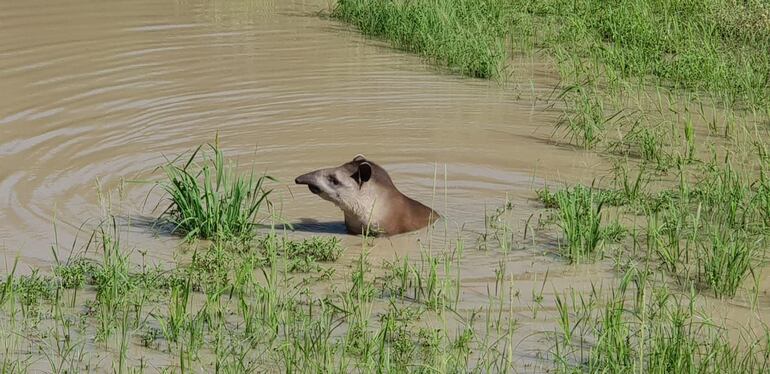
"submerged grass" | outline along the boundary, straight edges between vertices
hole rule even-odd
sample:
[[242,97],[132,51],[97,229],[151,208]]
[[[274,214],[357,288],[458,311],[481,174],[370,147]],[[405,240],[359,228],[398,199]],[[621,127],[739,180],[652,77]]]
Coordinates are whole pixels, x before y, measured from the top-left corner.
[[566,107],[564,113],[556,126],[555,131],[560,130],[566,134],[570,141],[586,149],[594,148],[605,136],[608,125],[620,115],[620,111],[608,115],[602,98],[594,90],[583,85],[574,85],[564,89],[559,98],[564,100]]
[[[171,358],[170,362],[153,362],[163,370],[178,365],[203,371],[230,372],[260,372],[277,370],[291,372],[348,372],[413,371],[415,366],[430,366],[441,372],[462,372],[477,365],[499,371],[507,360],[501,358],[506,350],[490,351],[480,358],[473,355],[474,349],[495,348],[496,335],[487,336],[471,327],[459,330],[422,321],[424,315],[451,310],[457,284],[451,268],[437,257],[426,255],[414,278],[418,303],[377,293],[376,280],[368,257],[367,238],[359,257],[351,263],[349,274],[330,283],[334,289],[321,295],[312,289],[318,281],[312,275],[298,276],[285,266],[288,256],[310,256],[319,261],[337,261],[342,250],[338,239],[316,238],[295,241],[284,238],[273,232],[246,247],[220,241],[195,252],[190,264],[162,271],[132,264],[127,259],[131,251],[124,249],[112,222],[99,229],[90,243],[103,252],[101,260],[92,262],[80,257],[56,267],[54,275],[16,276],[13,272],[0,285],[0,323],[9,330],[0,333],[8,354],[0,357],[0,362],[5,368],[24,366],[34,350],[51,356],[51,370],[55,372],[63,361],[68,371],[94,370],[94,355],[112,360],[114,372],[149,372],[142,359],[137,361],[128,353],[131,345],[140,344],[158,357]],[[5,339],[22,333],[42,336],[17,346]],[[17,313],[30,303],[57,313]],[[45,326],[56,326],[66,338],[51,335]],[[75,351],[95,343],[100,349]],[[382,313],[375,313],[375,305],[387,304]],[[82,296],[69,299],[68,294],[78,289]],[[50,341],[62,351],[45,346]],[[79,352],[77,356],[66,356],[69,351]]]
[[301,272],[305,273],[317,270],[323,270],[318,262],[333,262],[338,260],[344,250],[338,237],[312,237],[301,240],[293,240],[287,237],[277,237],[275,233],[271,233],[258,240],[258,246],[263,255],[264,262],[269,262],[272,254],[279,255],[283,255],[287,260],[287,269],[291,272]]
[[[695,119],[708,124],[709,134],[717,134],[721,121],[730,151],[747,154],[735,140],[737,112],[765,119],[770,107],[770,4],[764,1],[697,0],[665,2],[655,0],[613,1],[515,0],[507,2],[476,0],[452,1],[391,1],[339,0],[332,15],[358,27],[363,33],[384,38],[401,48],[431,57],[441,64],[459,63],[461,73],[490,78],[502,70],[468,69],[467,50],[480,60],[538,49],[553,57],[565,83],[560,97],[566,105],[556,128],[580,148],[604,150],[597,146],[609,140],[609,152],[640,160],[640,171],[634,176],[630,171],[633,166],[623,166],[614,177],[616,189],[582,193],[578,186],[561,194],[542,189],[538,194],[547,207],[558,208],[559,222],[565,238],[564,255],[574,262],[601,247],[601,206],[606,205],[632,206],[634,214],[646,215],[651,223],[662,217],[662,224],[648,224],[648,250],[658,255],[664,267],[681,280],[703,279],[719,295],[734,295],[738,283],[757,265],[755,248],[767,231],[767,195],[764,180],[766,166],[751,165],[738,172],[726,162],[716,162],[716,150],[726,144],[704,141]],[[670,170],[678,172],[679,189],[650,192],[650,187],[661,188],[656,179],[665,179]],[[468,45],[502,46],[498,54],[458,47]],[[704,162],[700,157],[706,152],[713,152],[714,162]],[[702,228],[721,225],[719,236]],[[760,181],[745,176],[755,174],[758,168],[762,174]],[[708,115],[703,103],[711,103],[714,112]],[[612,141],[610,130],[617,130],[620,139]],[[723,119],[716,109],[717,105],[725,111]],[[635,102],[630,109],[623,100]],[[765,148],[759,144],[761,160]],[[745,133],[751,132],[747,120]]]
[[606,227],[601,226],[601,205],[616,205],[627,214],[640,217],[644,224],[633,230],[640,230],[646,237],[643,253],[654,256],[662,268],[680,284],[686,286],[694,282],[710,290],[718,297],[734,297],[746,280],[765,264],[766,255],[762,250],[770,229],[766,224],[764,209],[768,191],[763,186],[763,172],[758,176],[736,172],[732,163],[712,161],[698,167],[698,173],[692,182],[681,175],[676,189],[661,190],[654,193],[649,191],[650,182],[643,166],[636,176],[629,176],[626,166],[619,167],[615,175],[616,190],[603,190],[577,185],[553,192],[547,188],[538,191],[538,196],[546,208],[557,209],[556,220],[563,233],[562,254],[573,262],[595,252],[605,242],[614,238],[621,243],[628,230],[616,222]]

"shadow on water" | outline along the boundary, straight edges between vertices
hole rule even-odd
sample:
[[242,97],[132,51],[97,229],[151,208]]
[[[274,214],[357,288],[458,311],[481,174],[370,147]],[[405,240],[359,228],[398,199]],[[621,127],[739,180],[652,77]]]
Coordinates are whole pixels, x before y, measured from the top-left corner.
[[[279,230],[284,230],[296,232],[301,232],[315,234],[345,234],[347,233],[345,225],[343,221],[326,221],[322,222],[314,219],[302,218],[298,223],[291,223],[291,227],[286,224],[280,225],[276,224],[275,228]],[[265,224],[259,224],[255,227],[259,230],[267,230],[271,229],[271,225]]]
[[128,216],[126,215],[114,215],[115,222],[118,226],[127,228],[128,232],[131,233],[137,232],[150,234],[155,237],[174,238],[180,238],[185,236],[179,232],[176,225],[153,216],[135,215]]
[[[177,230],[175,225],[151,216],[131,216],[118,215],[114,216],[117,227],[122,227],[129,233],[140,233],[149,234],[155,237],[172,238],[180,238],[185,236]],[[274,227],[276,230],[314,234],[347,234],[346,228],[343,221],[330,221],[322,222],[314,219],[304,218],[297,222],[290,223],[292,225],[277,223],[273,225],[265,223],[259,223],[254,226],[259,231],[267,231]]]

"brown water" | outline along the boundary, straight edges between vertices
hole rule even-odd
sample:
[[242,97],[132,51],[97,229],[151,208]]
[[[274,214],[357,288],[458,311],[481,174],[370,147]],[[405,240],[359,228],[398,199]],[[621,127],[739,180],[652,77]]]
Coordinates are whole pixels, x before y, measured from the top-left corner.
[[[483,221],[484,204],[498,204],[508,192],[528,196],[533,175],[578,175],[591,171],[591,162],[580,154],[552,147],[532,132],[550,133],[549,116],[534,108],[531,102],[513,100],[518,93],[491,82],[441,75],[418,59],[367,40],[335,22],[318,17],[315,12],[329,8],[323,1],[224,1],[143,1],[112,3],[67,0],[58,2],[5,1],[0,4],[0,191],[0,241],[4,255],[19,253],[23,263],[42,265],[49,261],[55,217],[60,242],[66,244],[82,223],[100,216],[97,178],[105,190],[115,189],[120,180],[148,179],[167,154],[170,158],[212,139],[218,131],[226,154],[280,178],[284,212],[292,222],[304,218],[338,222],[342,218],[335,208],[292,185],[293,177],[314,168],[342,164],[359,152],[386,167],[404,192],[426,202],[432,201],[435,169],[439,193],[443,195],[443,170],[447,170],[448,217],[459,224]],[[116,212],[141,217],[157,214],[141,207],[149,185],[126,184],[127,205]],[[527,79],[546,82],[549,78],[533,69]],[[165,256],[160,248],[149,256]]]
[[[548,139],[556,115],[532,98],[548,96],[556,80],[544,66],[526,60],[516,61],[515,86],[445,75],[413,56],[395,51],[316,13],[329,8],[325,1],[151,1],[111,2],[80,0],[46,1],[0,1],[0,254],[5,265],[18,255],[25,269],[50,266],[55,221],[60,250],[65,254],[82,225],[94,225],[106,210],[132,220],[130,246],[147,250],[147,257],[159,261],[173,260],[178,239],[157,234],[145,224],[159,213],[151,210],[160,196],[149,184],[125,181],[157,179],[154,169],[169,158],[213,139],[217,131],[226,154],[278,178],[275,197],[285,217],[303,233],[341,233],[341,212],[292,183],[294,176],[316,168],[341,164],[360,152],[385,167],[403,192],[434,207],[448,219],[449,232],[483,230],[485,209],[496,209],[507,197],[514,203],[514,228],[519,236],[534,207],[532,187],[549,180],[586,180],[606,174],[607,166],[594,156],[551,144]],[[512,307],[526,323],[519,333],[523,337],[554,324],[547,317],[531,318],[531,290],[540,289],[547,272],[550,281],[544,295],[572,286],[581,288],[614,276],[609,267],[572,267],[534,251],[520,251],[507,266],[523,296]],[[486,291],[501,255],[478,251],[470,254],[463,270],[465,307],[472,308],[487,301]],[[385,259],[416,252],[416,233],[378,242],[371,255]],[[346,237],[345,242],[355,249],[358,238]],[[546,296],[546,309],[553,310],[552,297]]]

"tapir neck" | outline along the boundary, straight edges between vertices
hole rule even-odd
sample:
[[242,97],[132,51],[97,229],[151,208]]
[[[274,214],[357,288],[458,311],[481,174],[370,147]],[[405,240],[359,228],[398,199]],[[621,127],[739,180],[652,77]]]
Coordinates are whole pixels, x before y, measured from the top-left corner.
[[436,221],[440,216],[430,208],[404,195],[397,190],[393,189],[387,193],[381,195],[383,199],[376,204],[373,211],[369,209],[369,216],[365,217],[345,211],[345,222],[348,232],[355,234],[361,234],[367,227],[370,234],[376,234],[393,235],[420,229]]

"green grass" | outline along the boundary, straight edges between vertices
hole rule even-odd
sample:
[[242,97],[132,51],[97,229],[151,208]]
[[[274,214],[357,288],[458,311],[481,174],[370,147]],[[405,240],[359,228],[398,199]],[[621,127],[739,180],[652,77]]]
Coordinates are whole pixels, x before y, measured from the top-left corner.
[[[619,287],[607,295],[597,291],[572,295],[571,303],[557,294],[555,319],[559,324],[551,351],[558,372],[765,372],[770,366],[770,334],[766,331],[734,340],[696,305],[705,297],[731,298],[745,291],[751,301],[758,297],[757,270],[766,267],[764,245],[770,232],[770,185],[766,177],[770,160],[765,144],[770,92],[770,4],[764,1],[727,1],[699,0],[664,2],[654,0],[612,1],[516,0],[506,3],[472,1],[338,1],[333,15],[358,27],[365,34],[386,39],[397,47],[424,55],[441,65],[452,65],[450,54],[460,56],[455,46],[467,42],[504,45],[501,55],[534,52],[553,58],[561,77],[561,114],[553,130],[571,143],[620,165],[601,189],[577,185],[554,192],[546,187],[536,193],[562,232],[561,254],[573,263],[596,259],[606,242],[617,243],[616,268],[627,268],[636,261],[645,263],[645,269],[626,273]],[[407,260],[390,265],[382,293],[431,307],[424,296],[436,265],[419,268]],[[508,238],[512,230],[495,215],[486,215],[480,248],[489,249],[492,235]],[[384,321],[394,332],[390,341],[400,344],[399,357],[412,357],[415,347],[402,337],[410,336],[403,324],[390,315]],[[617,222],[602,226],[603,213],[611,205],[634,224],[630,229]],[[479,77],[498,77],[506,72],[501,68],[482,75],[462,65],[453,66],[462,74]],[[441,20],[473,32],[448,32],[431,14],[447,15]],[[542,292],[533,292],[533,318],[545,303]],[[444,43],[439,53],[425,44],[425,40]],[[535,235],[550,225],[533,228],[532,243],[537,246]],[[488,18],[476,10],[495,7]],[[488,30],[479,25],[508,23]],[[480,19],[470,26],[461,21],[470,19]],[[745,283],[754,277],[754,289]],[[499,247],[514,247],[498,240]]]
[[93,283],[93,277],[97,270],[98,264],[83,258],[77,258],[68,263],[58,265],[54,267],[54,274],[61,280],[63,289],[79,289],[83,287],[88,283]]
[[558,223],[562,230],[565,242],[561,246],[563,255],[572,262],[581,262],[592,259],[601,248],[603,242],[601,225],[603,204],[596,198],[593,188],[587,188],[580,185],[557,192],[556,197],[559,206],[558,215],[559,219]]
[[641,120],[636,120],[628,131],[623,134],[620,140],[615,141],[611,141],[607,148],[610,153],[615,153],[625,156],[641,159],[645,165],[651,165],[656,171],[666,172],[674,163],[673,157],[669,150],[667,145],[665,131],[657,127],[647,127],[648,123]]
[[707,92],[729,103],[741,103],[762,109],[767,104],[770,61],[770,5],[761,1],[734,1],[698,0],[667,2],[654,0],[612,1],[516,0],[510,1],[478,0],[405,1],[341,0],[336,3],[332,15],[355,26],[365,34],[384,38],[397,47],[426,56],[440,64],[456,68],[463,74],[480,77],[498,77],[514,46],[544,49],[559,61],[563,75],[575,82],[582,82],[586,76],[616,83],[625,78],[690,90]]
[[[648,252],[656,254],[664,268],[684,283],[697,279],[712,279],[704,282],[717,293],[731,295],[757,262],[753,248],[766,237],[769,197],[764,177],[766,166],[753,164],[736,170],[728,159],[717,162],[717,151],[724,147],[749,159],[755,158],[736,138],[741,127],[761,138],[752,120],[766,120],[770,83],[770,4],[762,1],[730,1],[696,0],[668,2],[641,0],[626,2],[543,0],[516,0],[509,2],[471,0],[463,1],[337,1],[333,15],[358,27],[363,33],[387,39],[398,47],[430,57],[442,65],[466,59],[456,46],[470,43],[505,46],[495,56],[540,50],[553,58],[565,84],[559,97],[564,101],[563,114],[555,126],[570,142],[580,147],[638,158],[641,163],[636,175],[628,161],[614,176],[614,189],[598,189],[588,194],[566,192],[561,196],[546,189],[537,192],[547,208],[559,208],[558,221],[564,235],[564,255],[573,261],[602,247],[601,210],[602,205],[629,206],[633,215],[660,216],[663,222],[647,225]],[[722,136],[732,141],[729,145],[702,138],[698,126],[708,126],[709,134],[718,135],[720,126],[725,128]],[[727,246],[702,228],[727,225]],[[459,72],[473,76],[494,77],[503,70],[480,74],[461,62]],[[679,186],[673,189],[657,180],[668,180],[671,168],[678,173]],[[486,59],[489,54],[476,51],[475,58]],[[755,143],[762,161],[764,147]],[[705,153],[712,153],[712,161],[703,161]],[[618,132],[618,140],[612,140],[612,132]],[[663,191],[649,191],[664,185]]]
[[556,209],[555,222],[562,232],[563,241],[560,245],[561,253],[564,257],[575,263],[595,260],[606,242],[621,242],[629,233],[628,229],[616,221],[606,225],[602,224],[604,206],[628,205],[637,198],[627,190],[602,190],[577,184],[555,192],[551,191],[547,186],[537,191],[538,199],[549,209]]
[[745,279],[753,272],[756,251],[755,244],[744,238],[738,237],[739,233],[727,232],[716,228],[711,235],[711,242],[702,243],[702,256],[700,260],[705,281],[717,296],[724,296],[733,297]]
[[407,258],[393,260],[386,262],[385,267],[388,271],[380,278],[381,290],[382,295],[422,304],[430,311],[439,311],[450,310],[456,307],[459,288],[458,280],[452,275],[452,264],[444,259],[439,258],[423,251],[418,262],[411,261]]
[[457,0],[435,1],[424,0],[406,1],[352,0],[339,0],[335,6],[331,16],[355,25],[362,33],[382,38],[390,42],[395,47],[419,54],[439,64],[473,77],[492,78],[501,76],[509,56],[506,39],[510,32],[511,12],[506,1],[495,0],[487,1],[473,1]]
[[[695,164],[679,163],[680,174],[675,188],[650,192],[651,181],[643,163],[636,176],[629,176],[628,166],[618,167],[613,179],[616,190],[598,190],[578,185],[555,192],[545,188],[537,192],[539,198],[548,209],[558,209],[556,218],[564,236],[563,255],[571,260],[592,251],[585,248],[594,248],[612,239],[623,245],[623,227],[615,223],[603,228],[596,218],[601,216],[597,210],[602,203],[619,206],[620,212],[645,222],[634,229],[642,232],[642,255],[655,256],[660,267],[680,285],[687,286],[695,282],[719,297],[734,297],[756,270],[765,266],[765,255],[761,249],[770,231],[766,218],[767,190],[764,186],[764,172],[757,174],[745,168],[738,169],[728,160],[714,160]],[[685,171],[689,168],[694,175],[686,178]]]
[[313,237],[299,241],[288,241],[284,243],[286,254],[289,258],[298,257],[311,257],[314,261],[327,262],[333,262],[338,260],[343,251],[339,237]]
[[[595,187],[591,187],[596,202],[608,206],[619,206],[629,204],[628,198],[623,191],[616,189],[600,189]],[[539,201],[543,203],[544,207],[550,209],[555,208],[559,208],[558,198],[560,191],[553,191],[546,185],[541,189],[535,190],[535,192]],[[576,185],[576,188],[590,188],[582,185]]]
[[[411,273],[407,292],[399,296],[377,291],[388,286],[369,259],[368,238],[362,238],[364,248],[356,258],[344,263],[345,274],[329,279],[293,271],[288,265],[294,256],[310,256],[315,261],[339,261],[342,250],[340,239],[321,237],[293,240],[273,232],[248,243],[215,241],[183,256],[190,259],[164,270],[128,261],[134,251],[126,245],[113,219],[97,228],[84,251],[57,265],[51,275],[16,276],[14,270],[0,285],[0,349],[6,349],[0,363],[5,368],[22,368],[41,354],[50,358],[50,370],[79,371],[99,366],[91,361],[98,355],[108,355],[114,372],[142,372],[151,370],[131,357],[134,344],[167,361],[154,362],[163,369],[178,365],[225,372],[295,371],[304,372],[390,371],[401,372],[414,371],[416,367],[432,367],[441,372],[460,372],[477,366],[482,370],[501,370],[510,360],[496,342],[507,331],[499,317],[490,317],[488,331],[476,330],[473,320],[456,327],[437,325],[438,318],[455,318],[454,307],[459,299],[460,247],[423,249],[423,258],[417,263],[404,262]],[[495,297],[495,308],[505,309],[505,292]],[[82,254],[99,254],[101,258],[86,259]],[[319,294],[318,285],[332,288]],[[484,358],[473,355],[475,351],[485,351]],[[40,336],[28,341],[24,336]],[[34,312],[26,305],[37,305]]]
[[561,130],[570,141],[586,149],[593,149],[605,136],[606,130],[612,122],[621,115],[621,110],[609,114],[602,97],[594,90],[584,85],[574,85],[564,89],[559,98],[565,102],[565,109],[563,115],[556,125],[555,132]]
[[25,315],[30,314],[29,310],[36,310],[40,303],[47,300],[51,300],[55,295],[57,288],[56,282],[52,279],[41,275],[38,271],[34,271],[31,275],[22,276],[14,279],[11,272],[11,278],[2,283],[3,288],[7,288],[3,293],[4,297],[13,293],[17,299],[25,309],[22,311]]
[[542,31],[534,35],[536,45],[542,45],[572,56],[595,61],[607,68],[604,74],[611,79],[615,77],[647,80],[651,83],[708,92],[728,102],[741,102],[759,107],[767,104],[767,77],[770,70],[770,57],[766,52],[770,44],[770,24],[767,20],[770,5],[760,1],[743,2],[733,1],[698,0],[669,2],[652,0],[636,0],[623,2],[543,0],[514,1],[515,7],[533,16]]
[[272,191],[264,189],[264,183],[273,178],[265,175],[257,177],[253,173],[246,175],[237,174],[236,165],[226,161],[222,151],[215,142],[205,149],[201,146],[195,149],[184,163],[178,164],[174,160],[164,167],[167,179],[162,185],[170,199],[170,206],[164,211],[163,216],[188,238],[217,239],[248,239],[254,234],[253,226],[263,205],[269,205],[268,195]]
[[589,299],[572,297],[572,302],[559,298],[557,303],[561,317],[561,328],[555,334],[555,355],[558,366],[557,372],[568,373],[578,372],[599,373],[613,372],[690,373],[757,373],[766,371],[770,362],[770,347],[765,344],[770,336],[769,330],[753,332],[748,329],[738,329],[738,333],[743,337],[741,345],[730,344],[724,329],[712,323],[696,305],[695,294],[674,294],[665,286],[650,278],[648,270],[632,267],[606,300],[600,300],[601,295],[590,294]]

